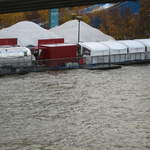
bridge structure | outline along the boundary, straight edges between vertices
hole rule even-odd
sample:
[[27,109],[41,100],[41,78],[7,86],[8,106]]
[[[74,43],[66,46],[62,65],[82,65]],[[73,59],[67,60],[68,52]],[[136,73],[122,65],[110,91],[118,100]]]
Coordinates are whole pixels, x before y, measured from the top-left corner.
[[[58,25],[59,16],[59,12],[58,8],[70,7],[86,5],[89,5],[103,3],[114,3],[126,1],[128,0],[0,0],[0,14],[6,13],[21,12],[28,11],[32,11],[44,9],[50,9],[49,13],[50,15],[50,27],[55,27],[53,26]],[[133,0],[131,1],[135,1],[137,0]]]
[[[16,12],[31,11],[45,9],[59,8],[68,7],[78,6],[85,5],[89,5],[103,3],[114,3],[119,2],[126,1],[128,0],[0,0],[0,13],[7,13]],[[135,1],[137,0],[133,0],[131,1]]]

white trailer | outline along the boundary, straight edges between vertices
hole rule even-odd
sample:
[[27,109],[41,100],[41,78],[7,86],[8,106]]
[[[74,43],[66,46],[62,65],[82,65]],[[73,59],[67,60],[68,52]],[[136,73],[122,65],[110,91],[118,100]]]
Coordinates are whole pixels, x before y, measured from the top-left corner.
[[32,57],[31,52],[28,48],[24,47],[1,47],[0,50],[0,66],[31,66],[32,64]]

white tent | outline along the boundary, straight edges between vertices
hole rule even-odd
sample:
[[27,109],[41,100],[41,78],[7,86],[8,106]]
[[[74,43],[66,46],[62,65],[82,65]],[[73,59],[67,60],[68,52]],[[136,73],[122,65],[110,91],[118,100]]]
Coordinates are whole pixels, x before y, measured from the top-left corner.
[[85,48],[89,50],[90,50],[90,55],[89,60],[91,58],[93,59],[92,63],[108,63],[110,61],[114,63],[116,62],[125,61],[126,59],[127,52],[127,48],[126,46],[122,44],[117,42],[118,41],[107,41],[103,42],[87,42],[79,44],[81,45],[81,49],[83,52],[84,48]]
[[[98,42],[83,42],[85,43],[80,43],[81,48],[81,52],[83,56],[84,56],[86,60],[86,64],[93,64],[104,63],[108,63],[109,59],[109,51],[110,51],[108,47]],[[90,51],[89,52],[89,55],[84,55],[86,50]]]
[[100,43],[96,42],[83,42],[85,43],[80,43],[81,48],[82,52],[84,48],[88,49],[90,52],[90,56],[98,56],[109,55],[109,48],[106,46]]
[[119,40],[121,41],[117,41],[127,46],[128,48],[128,60],[134,61],[137,60],[144,60],[145,58],[145,48],[144,44],[141,43],[137,41],[133,40]]
[[135,41],[139,42],[145,46],[145,59],[150,59],[150,39],[136,39]]
[[139,42],[134,40],[122,40],[118,41],[118,42],[125,45],[125,47],[126,45],[129,51],[129,53],[140,53],[138,52],[142,53],[140,52],[145,52],[145,46]]
[[110,56],[111,54],[110,59],[111,63],[118,63],[126,61],[127,49],[128,48],[124,45],[116,41],[107,41],[105,42],[100,42],[103,44],[107,46],[108,48],[109,46],[110,52]]
[[137,41],[141,43],[146,46],[148,52],[150,52],[150,39],[135,39],[135,41]]
[[111,56],[112,55],[117,54],[127,54],[127,47],[124,45],[116,41],[107,41],[105,42],[99,42],[102,44],[108,47],[109,47],[110,51]]

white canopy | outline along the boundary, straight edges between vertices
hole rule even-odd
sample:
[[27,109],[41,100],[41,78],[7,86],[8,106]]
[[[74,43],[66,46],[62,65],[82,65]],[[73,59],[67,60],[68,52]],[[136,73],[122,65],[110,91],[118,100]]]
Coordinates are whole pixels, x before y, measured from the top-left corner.
[[133,40],[122,40],[118,41],[118,42],[125,45],[125,47],[126,45],[129,50],[129,53],[134,53],[141,52],[145,52],[145,46],[141,43],[137,41]]
[[80,43],[80,45],[82,48],[86,48],[86,49],[90,50],[91,54],[91,56],[96,56],[109,55],[109,47],[106,46],[98,42],[82,42],[84,43]]
[[99,42],[102,44],[106,46],[110,49],[110,53],[113,54],[127,54],[127,47],[124,45],[116,41],[107,41],[105,42]]
[[28,48],[24,47],[5,47],[7,48],[2,47],[1,49],[0,47],[0,58],[4,58],[8,57],[6,58],[11,57],[22,57],[26,55],[27,56],[31,56],[31,52]]
[[135,41],[137,41],[143,44],[147,47],[147,51],[150,51],[150,39],[135,39]]

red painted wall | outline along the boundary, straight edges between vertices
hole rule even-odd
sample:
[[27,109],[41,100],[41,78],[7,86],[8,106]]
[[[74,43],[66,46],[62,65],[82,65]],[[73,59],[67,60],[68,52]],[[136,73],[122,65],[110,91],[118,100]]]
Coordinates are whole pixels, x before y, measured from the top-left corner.
[[17,38],[8,38],[6,39],[0,39],[0,45],[2,46],[3,45],[7,45],[16,46],[17,44]]
[[44,39],[38,40],[38,46],[45,44],[53,44],[64,43],[64,39],[63,38],[59,38],[57,39]]

